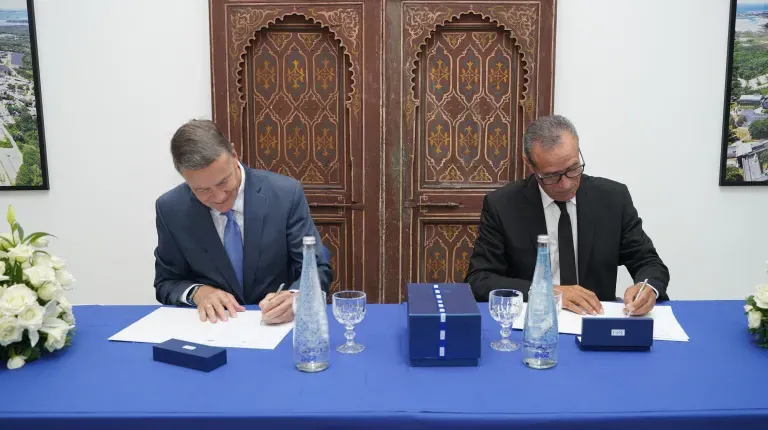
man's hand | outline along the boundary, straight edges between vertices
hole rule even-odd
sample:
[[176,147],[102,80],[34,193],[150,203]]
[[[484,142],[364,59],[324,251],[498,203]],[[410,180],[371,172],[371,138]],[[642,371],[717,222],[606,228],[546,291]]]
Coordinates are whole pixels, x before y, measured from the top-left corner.
[[278,294],[272,293],[267,294],[263,300],[259,304],[262,314],[262,320],[268,324],[276,324],[288,322],[293,320],[293,293],[289,291],[282,291]]
[[624,297],[625,309],[629,315],[640,316],[644,315],[651,311],[655,305],[656,301],[656,294],[653,288],[648,285],[644,288],[642,293],[636,300],[635,298],[640,289],[642,283],[638,283],[628,288],[625,292]]
[[577,314],[582,315],[590,314],[595,315],[604,313],[601,303],[593,292],[577,285],[571,285],[567,286],[559,285],[553,288],[562,292],[562,296],[563,308],[567,309]]
[[245,308],[239,304],[232,294],[210,286],[204,285],[197,290],[192,299],[197,306],[201,322],[209,321],[214,324],[219,320],[226,322],[230,317],[237,318],[237,313],[245,311]]

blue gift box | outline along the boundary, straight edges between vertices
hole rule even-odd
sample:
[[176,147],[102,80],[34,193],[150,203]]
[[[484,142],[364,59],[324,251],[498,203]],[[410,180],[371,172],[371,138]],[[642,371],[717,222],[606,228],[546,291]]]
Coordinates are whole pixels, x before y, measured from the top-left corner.
[[583,317],[582,322],[582,335],[576,337],[576,342],[580,349],[587,351],[650,351],[653,341],[653,318],[643,317],[606,318],[594,317]]
[[481,319],[477,303],[468,284],[432,284],[414,283],[407,286],[408,332],[409,356],[411,366],[477,366],[480,357],[481,345]]
[[209,372],[227,363],[226,349],[218,347],[214,347],[185,341],[177,339],[170,339],[162,343],[153,346],[153,359],[157,361],[201,371]]

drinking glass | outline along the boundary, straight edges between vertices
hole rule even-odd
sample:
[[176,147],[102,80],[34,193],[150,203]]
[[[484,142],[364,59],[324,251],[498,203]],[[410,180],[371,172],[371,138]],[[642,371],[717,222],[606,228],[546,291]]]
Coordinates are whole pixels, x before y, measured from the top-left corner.
[[489,298],[489,308],[491,316],[500,324],[502,328],[501,333],[502,339],[491,342],[491,346],[494,350],[507,352],[518,350],[520,345],[508,339],[511,333],[510,328],[517,317],[520,313],[523,301],[523,295],[520,291],[508,289],[498,289],[491,291]]
[[348,290],[336,292],[332,296],[332,308],[335,319],[341,324],[346,327],[345,337],[347,342],[338,346],[336,351],[347,354],[355,354],[364,350],[365,346],[359,343],[354,342],[355,334],[353,330],[355,325],[359,324],[363,320],[366,310],[366,294],[361,291]]

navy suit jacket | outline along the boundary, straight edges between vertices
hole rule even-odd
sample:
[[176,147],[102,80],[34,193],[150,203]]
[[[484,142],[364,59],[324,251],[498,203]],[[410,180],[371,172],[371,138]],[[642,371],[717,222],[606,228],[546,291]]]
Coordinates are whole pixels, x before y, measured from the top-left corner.
[[238,288],[237,277],[215,228],[209,208],[199,201],[185,182],[156,199],[156,222],[158,242],[155,252],[155,280],[156,298],[161,304],[178,305],[184,291],[194,284],[210,285],[230,293],[242,304],[257,304],[270,292],[275,292],[281,283],[298,290],[303,258],[303,237],[313,235],[316,239],[316,258],[321,287],[326,293],[333,279],[329,258],[310,214],[308,204],[300,182],[286,176],[262,170],[256,170],[243,166],[245,174],[244,205],[244,246],[243,289]]

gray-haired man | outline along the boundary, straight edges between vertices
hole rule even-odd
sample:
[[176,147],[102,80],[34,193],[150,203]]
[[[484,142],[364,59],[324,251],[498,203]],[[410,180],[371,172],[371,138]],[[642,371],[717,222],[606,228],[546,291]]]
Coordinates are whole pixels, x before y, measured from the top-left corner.
[[[244,309],[243,304],[259,304],[266,323],[280,323],[293,320],[291,292],[298,288],[303,258],[303,236],[315,236],[317,245],[316,258],[322,289],[327,291],[333,278],[329,260],[311,216],[301,184],[292,178],[267,171],[247,168],[240,163],[232,145],[213,122],[205,120],[193,120],[181,126],[171,139],[171,153],[175,167],[186,181],[162,195],[156,202],[156,221],[158,244],[155,253],[155,285],[157,301],[167,305],[197,306],[201,321],[226,321]],[[288,286],[287,290],[275,294],[281,284]]]
[[657,300],[668,299],[666,291],[669,280],[669,271],[658,255],[651,240],[645,233],[626,185],[605,179],[583,175],[585,164],[579,148],[578,136],[572,122],[561,116],[554,115],[540,118],[528,125],[524,138],[525,162],[533,174],[527,178],[507,185],[488,194],[484,200],[478,236],[466,278],[478,300],[487,301],[490,291],[503,288],[518,289],[527,295],[535,269],[537,236],[542,233],[550,236],[551,267],[555,289],[562,291],[564,308],[582,314],[596,314],[604,312],[599,301],[614,301],[616,296],[617,267],[624,264],[636,283],[623,292],[626,310],[633,315],[644,315],[653,308]]

